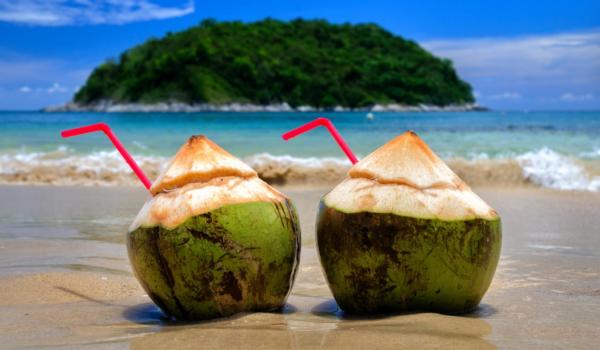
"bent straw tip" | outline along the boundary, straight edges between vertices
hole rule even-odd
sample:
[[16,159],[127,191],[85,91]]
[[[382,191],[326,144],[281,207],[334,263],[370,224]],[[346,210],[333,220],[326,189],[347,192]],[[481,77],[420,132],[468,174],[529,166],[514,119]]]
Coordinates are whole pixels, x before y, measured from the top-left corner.
[[146,188],[150,190],[151,183],[142,170],[131,156],[129,153],[114,134],[111,129],[106,123],[101,122],[99,123],[93,124],[71,129],[61,131],[61,137],[66,138],[98,131],[102,131],[109,138],[113,145],[122,156]]
[[107,124],[103,122],[93,124],[84,126],[65,130],[61,131],[61,135],[63,138],[67,138],[91,132],[98,131],[102,131],[106,133],[112,132],[110,128]]
[[79,133],[77,132],[79,128],[74,128],[76,129],[70,129],[61,131],[61,134],[62,138],[68,138],[79,135]]
[[285,133],[280,136],[286,141],[299,135],[318,126],[324,126],[329,129],[333,128],[333,123],[327,118],[323,117],[319,117],[305,124]]
[[303,133],[313,129],[319,126],[323,126],[327,128],[331,135],[336,141],[340,147],[349,159],[352,164],[356,164],[358,160],[350,148],[343,139],[333,124],[328,118],[322,117],[318,117],[312,121],[305,124],[292,130],[282,134],[282,138],[286,141]]

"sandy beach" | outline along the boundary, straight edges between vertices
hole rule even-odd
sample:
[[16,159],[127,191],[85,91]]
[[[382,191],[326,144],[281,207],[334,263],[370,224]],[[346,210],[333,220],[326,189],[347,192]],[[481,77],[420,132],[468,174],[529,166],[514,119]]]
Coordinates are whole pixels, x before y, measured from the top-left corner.
[[287,304],[281,312],[241,314],[229,318],[191,324],[175,323],[166,319],[145,294],[131,273],[124,243],[124,233],[147,197],[144,189],[125,187],[80,187],[2,186],[0,192],[0,268],[0,347],[4,349],[23,348],[83,349],[238,348],[256,349],[347,348],[479,348],[536,349],[563,348],[594,349],[600,333],[600,236],[600,193],[558,191],[535,188],[475,188],[477,192],[501,214],[504,229],[502,257],[494,280],[480,307],[472,315],[452,316],[430,313],[413,313],[367,317],[349,316],[339,311],[324,280],[314,246],[314,219],[319,198],[327,188],[282,188],[293,199],[300,214],[303,239],[300,271]]
[[0,0],[0,213],[0,350],[317,349],[511,349],[600,349],[600,1],[501,2],[413,1],[262,1],[128,0],[80,1]]

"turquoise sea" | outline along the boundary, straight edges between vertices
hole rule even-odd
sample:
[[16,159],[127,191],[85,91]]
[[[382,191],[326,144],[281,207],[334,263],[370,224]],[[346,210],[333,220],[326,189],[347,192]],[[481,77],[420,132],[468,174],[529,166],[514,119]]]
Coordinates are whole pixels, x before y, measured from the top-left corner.
[[[67,177],[100,180],[94,177],[94,172],[107,179],[108,174],[129,173],[110,143],[102,134],[92,134],[66,140],[60,137],[61,130],[102,121],[108,123],[144,169],[156,172],[177,150],[189,135],[204,134],[235,155],[254,165],[268,163],[270,168],[284,167],[288,169],[347,166],[348,162],[328,133],[322,128],[287,142],[281,140],[281,134],[319,116],[330,118],[359,158],[369,153],[389,140],[407,130],[414,130],[443,158],[449,161],[451,166],[465,163],[490,167],[510,162],[518,164],[523,179],[541,186],[562,189],[598,191],[600,186],[600,111],[572,112],[505,112],[426,113],[375,113],[372,120],[364,113],[99,113],[0,112],[0,176],[3,182],[42,182],[59,183]],[[55,170],[68,167],[68,172]]]

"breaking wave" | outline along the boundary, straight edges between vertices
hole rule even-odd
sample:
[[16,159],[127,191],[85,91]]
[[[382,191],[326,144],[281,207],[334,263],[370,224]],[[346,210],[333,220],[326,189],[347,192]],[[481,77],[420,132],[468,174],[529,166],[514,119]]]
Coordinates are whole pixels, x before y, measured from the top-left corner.
[[345,159],[329,157],[321,158],[314,157],[304,158],[300,158],[287,155],[281,156],[276,156],[266,153],[262,153],[246,158],[245,160],[247,164],[254,168],[265,181],[276,184],[332,184],[338,182],[343,179],[350,166],[349,161]]
[[577,164],[577,161],[564,156],[548,148],[544,148],[536,152],[529,152],[517,157],[517,159],[522,168],[524,177],[536,184],[543,187],[565,190],[572,190],[597,191],[600,189],[600,176],[593,176],[587,171],[583,165]]
[[[0,154],[0,181],[4,183],[37,184],[73,185],[96,185],[101,184],[128,185],[136,183],[136,178],[116,150],[112,151],[99,151],[83,155],[73,153],[68,148],[60,146],[56,151],[48,152],[35,152],[27,153],[23,152],[10,154]],[[140,166],[150,178],[155,178],[162,169],[167,160],[163,157],[145,156],[137,156],[136,160]]]
[[[499,158],[490,158],[485,153],[467,158],[446,157],[447,164],[463,179],[472,186],[537,186],[563,190],[600,191],[600,164],[595,150],[577,158],[568,157],[548,148],[509,157]],[[137,185],[137,180],[117,151],[101,151],[85,154],[78,154],[64,147],[60,147],[56,150],[49,152],[17,152],[0,154],[0,183],[72,185]],[[321,158],[313,157],[300,158],[287,155],[279,156],[263,153],[244,158],[245,162],[253,167],[266,182],[281,185],[292,185],[331,186],[344,178],[351,164],[344,158],[325,157]],[[153,156],[137,156],[136,160],[151,179],[156,178],[168,161],[167,157]]]

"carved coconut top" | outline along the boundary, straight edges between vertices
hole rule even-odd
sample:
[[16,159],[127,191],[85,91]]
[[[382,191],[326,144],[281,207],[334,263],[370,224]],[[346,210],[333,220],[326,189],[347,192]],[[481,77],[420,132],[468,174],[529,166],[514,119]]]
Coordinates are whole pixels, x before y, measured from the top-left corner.
[[130,232],[141,226],[147,227],[160,226],[171,229],[176,227],[191,217],[215,210],[225,205],[262,201],[281,202],[287,199],[283,194],[260,179],[254,170],[207,138],[201,135],[192,137],[184,144],[171,161],[164,172],[160,175],[151,188],[152,198],[147,201],[130,227]]
[[468,187],[414,132],[410,131],[395,138],[370,154],[351,168],[346,179],[324,197],[325,204],[338,210],[350,213],[365,212],[386,213],[419,218],[449,220],[462,220],[479,218],[492,220],[498,218],[497,213]]
[[405,185],[422,189],[431,188],[463,188],[467,185],[431,150],[427,144],[412,131],[408,131],[390,141],[367,156],[351,168],[348,173],[350,178],[362,178],[375,180],[382,183]]
[[176,189],[190,183],[205,182],[217,177],[234,176],[244,178],[249,178],[257,176],[257,173],[250,167],[226,151],[203,135],[191,136],[186,143],[182,146],[170,162],[168,166],[153,184],[150,191],[154,195]]

